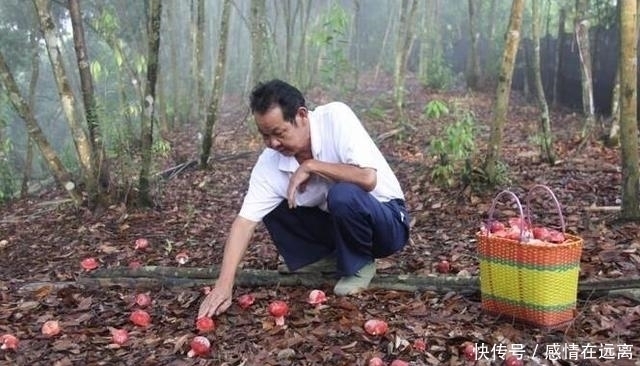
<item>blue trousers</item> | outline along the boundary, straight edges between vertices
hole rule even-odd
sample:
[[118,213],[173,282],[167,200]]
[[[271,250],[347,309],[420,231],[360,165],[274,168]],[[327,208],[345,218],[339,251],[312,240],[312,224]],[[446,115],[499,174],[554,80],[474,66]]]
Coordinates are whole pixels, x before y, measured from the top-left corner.
[[354,184],[341,182],[333,185],[329,190],[327,200],[329,213],[315,207],[300,207],[289,209],[286,199],[264,218],[263,222],[288,268],[292,271],[317,261],[332,254],[336,256],[338,275],[343,276],[352,275],[375,258],[386,257],[402,249],[408,241],[410,219],[403,200],[398,199],[387,202],[380,202],[367,192]]

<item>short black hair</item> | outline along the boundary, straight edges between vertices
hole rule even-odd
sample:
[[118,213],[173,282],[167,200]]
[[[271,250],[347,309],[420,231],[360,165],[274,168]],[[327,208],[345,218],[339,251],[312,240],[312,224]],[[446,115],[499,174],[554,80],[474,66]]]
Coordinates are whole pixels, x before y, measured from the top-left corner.
[[295,115],[300,107],[306,107],[305,99],[301,92],[293,86],[279,79],[273,79],[271,81],[260,83],[252,90],[250,98],[250,107],[252,113],[263,114],[267,112],[275,106],[279,106],[282,112],[284,120],[288,121],[295,124]]

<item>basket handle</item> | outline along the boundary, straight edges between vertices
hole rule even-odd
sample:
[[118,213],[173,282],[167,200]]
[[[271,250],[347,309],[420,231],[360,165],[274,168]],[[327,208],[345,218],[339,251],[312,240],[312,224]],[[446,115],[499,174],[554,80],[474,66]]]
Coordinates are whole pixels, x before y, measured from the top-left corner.
[[540,184],[537,184],[530,188],[526,196],[527,202],[526,206],[527,216],[528,221],[531,227],[530,205],[531,193],[538,188],[543,189],[549,193],[553,200],[556,206],[560,220],[561,225],[562,233],[565,234],[565,223],[560,204],[552,190],[548,186]]
[[[489,226],[493,220],[493,216],[495,209],[496,204],[501,196],[507,194],[511,195],[514,199],[517,204],[521,219],[521,223],[524,222],[525,218],[523,210],[521,203],[516,194],[509,190],[503,190],[495,196],[493,200],[492,205],[488,213],[488,220]],[[522,227],[520,227],[520,242],[523,242],[525,229]]]

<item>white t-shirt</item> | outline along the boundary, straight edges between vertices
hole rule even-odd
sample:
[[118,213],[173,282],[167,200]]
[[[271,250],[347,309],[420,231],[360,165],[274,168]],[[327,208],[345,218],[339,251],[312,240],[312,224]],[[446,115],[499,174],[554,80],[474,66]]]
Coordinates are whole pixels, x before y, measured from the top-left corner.
[[[365,168],[374,168],[377,173],[377,186],[369,193],[382,203],[394,199],[404,199],[403,192],[397,179],[386,160],[353,111],[342,102],[333,102],[319,107],[309,113],[311,144],[313,158],[324,162],[349,164]],[[256,222],[260,221],[286,198],[289,179],[300,165],[293,156],[285,156],[267,147],[261,154],[251,173],[248,191],[245,196],[239,215],[244,218]],[[318,207],[327,211],[327,193],[333,182],[313,174],[304,191],[296,193],[296,202],[297,206]]]

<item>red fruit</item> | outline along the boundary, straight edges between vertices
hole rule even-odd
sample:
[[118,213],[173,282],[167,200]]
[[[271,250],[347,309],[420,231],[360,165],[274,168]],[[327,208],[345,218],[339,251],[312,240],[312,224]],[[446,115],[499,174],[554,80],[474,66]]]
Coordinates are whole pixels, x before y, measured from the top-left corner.
[[213,289],[209,286],[205,286],[200,290],[202,291],[204,295],[208,295],[211,291]]
[[215,328],[215,324],[213,320],[211,318],[207,317],[202,317],[196,320],[196,327],[199,332],[201,333],[205,333],[213,331]]
[[183,265],[187,263],[189,259],[189,257],[186,251],[185,251],[178,253],[175,258],[176,260],[179,264]]
[[505,230],[505,226],[502,222],[496,221],[491,221],[489,225],[489,231],[492,233],[496,233],[494,232]]
[[368,366],[385,366],[385,365],[384,361],[380,358],[378,357],[374,357],[370,359],[368,363]]
[[197,336],[193,338],[190,344],[191,350],[187,353],[188,357],[201,356],[205,356],[209,354],[210,350],[210,341],[205,337],[201,336]]
[[507,366],[522,366],[524,365],[523,361],[516,356],[514,355],[509,355],[505,360],[504,365]]
[[511,218],[508,220],[509,224],[510,227],[515,228],[522,229],[526,229],[530,226],[529,225],[527,221],[522,219],[522,218],[517,217],[515,218]]
[[90,271],[96,269],[99,265],[98,261],[94,258],[92,257],[88,257],[90,258],[86,258],[81,261],[81,267],[86,271]]
[[130,317],[130,321],[136,325],[141,327],[145,327],[149,326],[151,322],[151,318],[150,316],[146,311],[142,310],[136,310],[131,313]]
[[566,239],[563,233],[559,231],[555,230],[550,230],[549,232],[549,236],[548,241],[552,242],[553,243],[563,243],[565,240]]
[[284,316],[288,314],[288,305],[284,301],[276,300],[271,303],[268,308],[268,312],[275,318],[275,324],[278,326],[283,326],[285,323]]
[[396,360],[392,361],[391,366],[408,366],[409,364],[408,362],[398,359],[394,359]]
[[506,238],[508,236],[509,232],[506,230],[499,230],[492,234],[497,237],[502,237]]
[[58,335],[61,331],[59,323],[57,320],[49,320],[44,323],[41,330],[43,335],[44,335],[48,337],[52,337]]
[[135,245],[134,249],[137,250],[144,250],[148,248],[149,244],[148,240],[144,238],[139,238],[135,240]]
[[17,349],[19,342],[18,338],[11,334],[5,334],[1,336],[0,337],[0,349],[4,350],[13,349],[13,350]]
[[439,273],[449,273],[451,270],[451,266],[448,260],[442,260],[437,264],[436,268]]
[[463,354],[467,361],[475,361],[477,360],[476,355],[476,351],[475,346],[473,343],[469,342],[465,342],[462,346]]
[[532,229],[533,236],[536,240],[537,239],[544,241],[548,241],[550,233],[549,230],[543,227],[536,227]]
[[128,265],[130,269],[137,269],[142,267],[142,263],[141,262],[137,260],[134,260],[128,263],[130,264]]
[[413,345],[413,349],[417,351],[422,352],[426,351],[427,346],[426,343],[423,338],[417,338],[419,339],[415,339]]
[[250,307],[254,302],[255,301],[255,297],[253,295],[249,294],[242,294],[238,299],[238,304],[242,309],[246,309]]
[[152,301],[150,297],[147,293],[140,293],[136,295],[135,302],[137,305],[144,308],[150,305]]
[[371,319],[367,321],[366,321],[364,325],[364,328],[367,333],[373,336],[384,335],[388,330],[388,326],[386,322],[382,320],[376,319]]
[[112,336],[112,342],[119,345],[122,345],[126,343],[129,337],[127,330],[123,329],[110,328],[110,329]]
[[312,305],[314,305],[318,307],[324,302],[327,300],[326,295],[322,290],[313,289],[309,294],[309,296],[307,302]]

